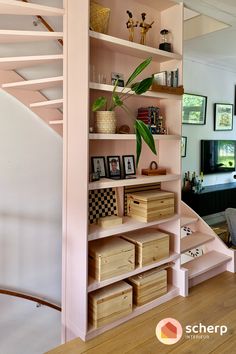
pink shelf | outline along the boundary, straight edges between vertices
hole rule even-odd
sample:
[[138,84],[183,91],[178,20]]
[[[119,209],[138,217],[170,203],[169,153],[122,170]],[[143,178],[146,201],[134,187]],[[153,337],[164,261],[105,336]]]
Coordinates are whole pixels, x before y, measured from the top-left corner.
[[170,253],[169,257],[161,260],[155,263],[142,267],[138,267],[134,270],[124,274],[99,282],[94,279],[90,277],[89,280],[88,292],[92,292],[93,291],[114,283],[132,276],[143,272],[157,267],[170,262],[177,260],[180,256],[180,255],[174,252],[170,252]]
[[29,15],[34,16],[38,15],[45,16],[61,16],[64,14],[64,10],[59,8],[44,6],[36,4],[19,2],[20,1],[6,0],[0,0],[0,14],[3,15]]
[[175,216],[165,218],[158,220],[146,223],[138,221],[130,217],[124,217],[123,220],[123,224],[108,228],[103,228],[99,226],[96,224],[90,225],[89,228],[88,241],[90,241],[107,237],[120,234],[127,232],[144,228],[149,227],[156,226],[165,223],[174,221],[179,220],[180,216],[177,214],[173,215]]

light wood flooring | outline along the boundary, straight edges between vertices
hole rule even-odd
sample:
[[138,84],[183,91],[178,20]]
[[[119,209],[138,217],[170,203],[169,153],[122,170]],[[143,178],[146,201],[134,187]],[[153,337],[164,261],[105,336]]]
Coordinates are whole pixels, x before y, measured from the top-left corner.
[[[85,343],[81,340],[77,339],[48,352],[48,354],[79,354],[83,353],[96,354],[163,354],[167,353],[176,354],[206,354],[210,353],[215,354],[232,354],[236,352],[236,274],[225,272],[216,277],[209,280],[192,288],[188,297],[184,298],[180,296],[104,334]],[[155,327],[160,320],[169,317],[179,320],[183,327],[187,325],[203,323],[205,325],[224,325],[228,326],[228,333],[222,336],[218,334],[209,334],[210,338],[205,340],[193,339],[186,339],[186,333],[176,345],[168,346],[160,343],[155,336]]]

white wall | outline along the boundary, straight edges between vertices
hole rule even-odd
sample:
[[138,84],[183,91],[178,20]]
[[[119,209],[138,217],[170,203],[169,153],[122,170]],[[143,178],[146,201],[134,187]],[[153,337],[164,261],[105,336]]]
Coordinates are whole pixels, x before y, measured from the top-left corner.
[[0,90],[0,287],[4,287],[16,289],[45,297],[54,301],[60,302],[61,284],[61,238],[62,172],[62,139],[26,107],[20,103],[16,99]]
[[[225,132],[214,132],[214,103],[234,103],[234,86],[236,83],[236,73],[231,72],[221,68],[217,68],[203,63],[199,63],[190,59],[185,59],[184,64],[184,87],[186,93],[202,94],[208,97],[207,108],[206,125],[199,126],[193,125],[183,125],[182,134],[183,136],[187,136],[187,156],[182,159],[182,172],[189,171],[196,171],[198,175],[200,171],[200,139],[232,139],[236,140],[236,122],[234,117],[234,127],[233,131]],[[204,185],[210,185],[224,183],[233,181],[231,173],[222,173],[205,176],[204,179]]]

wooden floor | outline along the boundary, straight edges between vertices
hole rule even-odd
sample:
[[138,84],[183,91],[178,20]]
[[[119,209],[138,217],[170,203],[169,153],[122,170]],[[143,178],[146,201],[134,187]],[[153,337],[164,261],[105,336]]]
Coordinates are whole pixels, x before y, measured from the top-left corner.
[[[85,343],[78,339],[57,348],[49,352],[51,354],[78,354],[82,353],[97,354],[123,354],[127,353],[132,354],[163,354],[167,353],[176,354],[206,354],[210,353],[215,354],[231,354],[236,353],[236,274],[225,272],[216,277],[209,280],[192,288],[188,298],[178,297],[104,334],[90,341]],[[187,325],[203,323],[205,325],[224,325],[228,326],[228,333],[222,336],[218,334],[209,334],[210,338],[205,340],[193,339],[187,339],[185,333],[180,341],[176,345],[168,346],[160,343],[155,336],[155,327],[160,320],[169,317],[179,320],[183,327]]]

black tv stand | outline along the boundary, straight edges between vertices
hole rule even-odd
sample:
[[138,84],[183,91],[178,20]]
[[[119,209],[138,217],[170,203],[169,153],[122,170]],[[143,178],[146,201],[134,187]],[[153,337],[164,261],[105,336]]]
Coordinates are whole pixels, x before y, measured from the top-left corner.
[[229,207],[236,208],[236,182],[231,182],[233,183],[228,183],[215,185],[211,186],[207,186],[199,193],[186,192],[182,191],[182,200],[201,216],[204,216],[220,212],[225,211],[225,209]]

